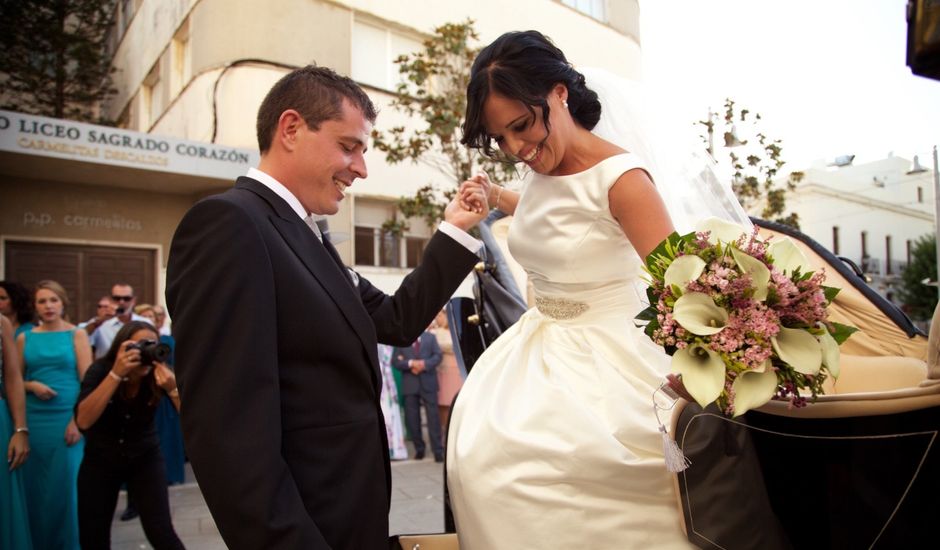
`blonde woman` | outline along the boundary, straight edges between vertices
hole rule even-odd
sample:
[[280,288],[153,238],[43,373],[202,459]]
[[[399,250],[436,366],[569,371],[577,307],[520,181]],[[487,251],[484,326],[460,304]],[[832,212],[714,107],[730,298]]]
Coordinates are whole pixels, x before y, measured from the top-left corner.
[[17,346],[24,369],[27,417],[29,421],[31,454],[24,468],[31,537],[36,548],[78,548],[77,475],[83,457],[84,443],[72,416],[79,392],[80,381],[91,362],[91,351],[87,334],[65,319],[68,296],[64,288],[56,281],[46,280],[36,284],[33,300],[40,324],[31,331],[20,334],[17,338]]

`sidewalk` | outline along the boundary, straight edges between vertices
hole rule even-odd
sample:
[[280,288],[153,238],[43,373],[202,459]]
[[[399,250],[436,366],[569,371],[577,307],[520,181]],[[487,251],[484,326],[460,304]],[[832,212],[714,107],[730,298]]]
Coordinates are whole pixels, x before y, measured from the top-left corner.
[[[393,488],[391,497],[390,534],[419,533],[435,533],[443,531],[443,474],[442,465],[428,458],[422,461],[392,461]],[[192,482],[168,488],[173,524],[184,545],[190,550],[217,550],[226,548],[205,503],[196,483]],[[121,493],[112,526],[112,548],[116,550],[131,550],[150,549],[138,518],[127,522],[120,522],[119,517],[125,506],[126,493]],[[194,480],[192,473],[187,462],[186,480]]]

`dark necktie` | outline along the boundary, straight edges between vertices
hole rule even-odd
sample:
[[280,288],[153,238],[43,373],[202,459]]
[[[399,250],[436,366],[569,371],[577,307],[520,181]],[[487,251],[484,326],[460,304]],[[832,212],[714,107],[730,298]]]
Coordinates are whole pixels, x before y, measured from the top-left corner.
[[414,355],[416,358],[419,356],[421,347],[420,344],[420,336],[419,339],[414,342],[412,346]]

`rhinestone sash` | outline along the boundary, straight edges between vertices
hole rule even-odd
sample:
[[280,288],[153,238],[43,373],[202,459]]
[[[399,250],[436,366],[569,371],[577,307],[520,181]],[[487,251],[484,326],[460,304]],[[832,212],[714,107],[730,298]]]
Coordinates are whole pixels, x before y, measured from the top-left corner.
[[560,320],[566,320],[575,318],[586,312],[589,308],[588,304],[563,298],[539,296],[535,296],[535,305],[540,312],[549,317]]

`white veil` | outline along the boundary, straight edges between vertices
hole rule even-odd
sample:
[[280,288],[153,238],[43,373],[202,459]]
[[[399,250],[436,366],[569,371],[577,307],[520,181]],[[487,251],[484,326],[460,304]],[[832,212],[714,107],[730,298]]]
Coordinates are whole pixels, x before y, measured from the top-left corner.
[[667,207],[675,229],[681,234],[691,231],[696,221],[709,217],[717,217],[750,228],[752,224],[729,185],[723,184],[716,175],[714,162],[702,148],[684,144],[686,132],[665,130],[662,125],[663,117],[657,119],[651,111],[652,102],[646,99],[639,83],[618,76],[605,70],[596,68],[579,69],[586,79],[586,86],[598,94],[602,109],[600,120],[593,130],[595,134],[641,157]]

